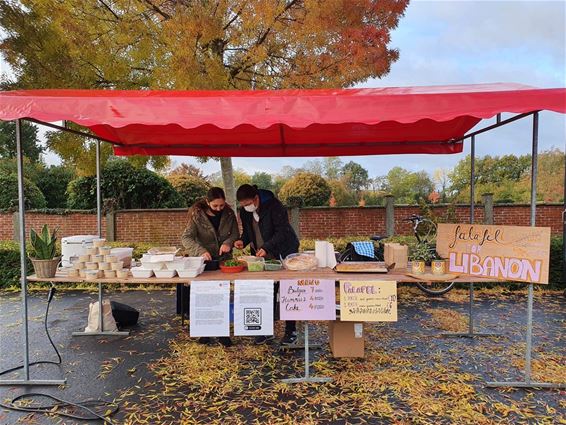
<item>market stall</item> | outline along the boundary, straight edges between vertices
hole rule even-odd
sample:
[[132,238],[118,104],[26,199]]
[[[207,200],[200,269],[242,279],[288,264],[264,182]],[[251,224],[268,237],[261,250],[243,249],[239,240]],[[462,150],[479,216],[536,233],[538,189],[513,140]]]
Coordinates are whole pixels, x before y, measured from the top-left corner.
[[[24,379],[0,383],[14,385],[59,384],[61,381],[30,380],[28,330],[25,216],[23,193],[23,168],[20,120],[24,119],[66,131],[72,130],[50,123],[58,121],[71,121],[89,129],[92,133],[71,131],[97,140],[97,184],[98,230],[101,235],[101,208],[99,142],[111,142],[117,155],[185,155],[249,157],[365,155],[422,153],[427,154],[445,154],[461,152],[465,138],[472,138],[472,150],[478,134],[533,115],[533,156],[531,202],[531,225],[535,226],[537,153],[538,147],[538,111],[543,110],[566,113],[566,88],[542,89],[514,84],[486,84],[430,87],[329,90],[237,91],[126,91],[40,90],[0,92],[0,120],[17,120],[16,128],[19,188],[19,233],[21,256],[22,311],[24,327]],[[533,288],[530,282],[525,382],[512,384],[516,386],[547,386],[543,383],[531,383],[530,370]],[[497,122],[478,131],[467,133],[481,121],[496,116]],[[500,119],[500,113],[518,114],[504,120]],[[99,281],[99,297],[101,301],[102,285]]]

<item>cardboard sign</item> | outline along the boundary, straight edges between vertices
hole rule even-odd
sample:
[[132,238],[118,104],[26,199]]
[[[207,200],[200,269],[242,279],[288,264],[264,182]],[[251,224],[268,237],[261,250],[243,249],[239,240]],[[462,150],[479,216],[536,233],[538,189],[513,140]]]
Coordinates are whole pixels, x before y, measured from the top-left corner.
[[336,301],[335,284],[334,280],[311,279],[305,278],[306,279],[280,280],[280,314],[281,320],[335,320],[336,316]]
[[549,272],[550,227],[535,227],[461,224],[438,224],[437,251],[443,258],[449,259],[449,272],[472,276],[477,276],[508,281],[520,281],[547,284]]
[[380,321],[397,321],[397,287],[395,281],[340,281],[340,321],[369,321],[373,322]]
[[252,280],[248,281],[240,280],[236,280],[234,284],[234,335],[242,336],[273,335],[273,314],[274,306],[273,302],[274,284],[274,280]]
[[197,281],[191,282],[190,291],[190,336],[195,337],[230,336],[230,319],[229,315],[230,305],[230,281]]

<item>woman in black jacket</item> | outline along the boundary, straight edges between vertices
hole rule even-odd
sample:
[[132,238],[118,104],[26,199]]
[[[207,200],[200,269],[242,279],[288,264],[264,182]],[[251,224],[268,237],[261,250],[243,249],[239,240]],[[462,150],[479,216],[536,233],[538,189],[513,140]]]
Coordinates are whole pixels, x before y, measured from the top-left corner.
[[[242,249],[250,243],[252,255],[268,259],[276,259],[283,258],[292,253],[298,252],[299,246],[298,238],[289,222],[287,210],[271,191],[260,189],[245,183],[237,189],[236,197],[240,204],[240,217],[243,229],[241,239],[234,242],[234,247]],[[296,343],[296,321],[286,321],[285,335],[281,342],[284,346]],[[265,343],[273,337],[256,337],[256,343]]]

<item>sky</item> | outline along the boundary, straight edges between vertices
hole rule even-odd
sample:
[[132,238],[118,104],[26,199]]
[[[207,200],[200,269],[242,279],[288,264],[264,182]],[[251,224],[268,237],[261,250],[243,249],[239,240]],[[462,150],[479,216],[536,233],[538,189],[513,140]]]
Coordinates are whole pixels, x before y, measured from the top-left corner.
[[[566,86],[566,1],[496,1],[486,0],[464,1],[454,0],[440,1],[412,0],[397,29],[393,31],[390,46],[400,50],[400,59],[392,65],[390,73],[382,79],[372,79],[355,87],[384,87],[511,82],[546,88]],[[372,177],[385,175],[395,165],[413,171],[424,170],[432,174],[438,168],[450,169],[469,153],[469,140],[461,154],[443,155],[396,155],[341,157],[344,163],[352,160],[364,166]],[[476,156],[510,154],[520,155],[530,153],[531,149],[532,119],[527,118],[476,137]],[[539,147],[541,151],[556,147],[564,151],[566,140],[566,116],[544,111],[539,118]],[[256,158],[233,158],[234,169],[243,169],[249,174],[262,171],[275,174],[285,165],[297,168],[313,158],[271,158],[267,161]],[[218,172],[221,166],[215,160],[202,164],[190,157],[171,157],[174,166],[184,162],[198,166],[207,175]],[[53,153],[46,158],[47,163],[58,163],[57,157]],[[475,128],[493,124],[494,120],[485,120]],[[6,64],[0,62],[1,71],[5,71]]]

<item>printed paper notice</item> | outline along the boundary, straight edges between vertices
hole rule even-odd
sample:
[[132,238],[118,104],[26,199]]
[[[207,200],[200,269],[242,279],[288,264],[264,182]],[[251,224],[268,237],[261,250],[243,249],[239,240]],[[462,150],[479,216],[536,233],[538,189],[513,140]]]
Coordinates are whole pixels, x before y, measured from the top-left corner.
[[368,321],[372,322],[383,321],[397,321],[397,289],[396,282],[392,281],[340,281],[340,321]]
[[230,289],[230,285],[229,281],[197,281],[190,284],[190,337],[215,336],[230,336],[230,319],[229,315]]
[[335,320],[336,316],[335,295],[335,284],[334,280],[311,279],[297,279],[293,280],[280,280],[280,314],[281,320]]
[[273,320],[274,280],[252,280],[248,281],[240,280],[236,280],[234,292],[234,335],[242,336],[265,335],[273,335]]

